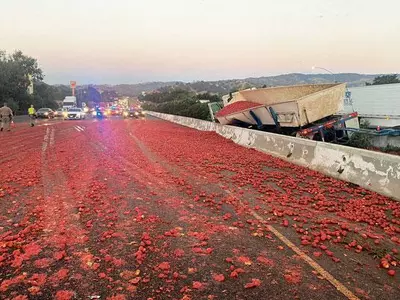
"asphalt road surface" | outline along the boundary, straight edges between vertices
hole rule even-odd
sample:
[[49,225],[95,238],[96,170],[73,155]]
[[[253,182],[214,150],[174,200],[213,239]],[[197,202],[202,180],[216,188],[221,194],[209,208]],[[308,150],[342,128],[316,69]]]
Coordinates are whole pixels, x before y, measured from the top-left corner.
[[159,120],[125,120],[115,118],[107,120],[90,120],[79,121],[43,120],[31,129],[26,122],[17,123],[13,131],[0,133],[0,158],[2,169],[0,173],[0,299],[272,299],[400,299],[399,263],[400,237],[400,203],[353,185],[326,177],[318,173],[240,146],[213,133],[201,132]]

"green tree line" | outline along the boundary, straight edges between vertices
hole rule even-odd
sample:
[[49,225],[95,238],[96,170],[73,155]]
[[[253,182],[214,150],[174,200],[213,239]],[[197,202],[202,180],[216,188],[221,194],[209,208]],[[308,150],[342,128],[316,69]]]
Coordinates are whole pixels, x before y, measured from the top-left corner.
[[170,89],[156,92],[139,97],[140,100],[144,102],[143,108],[147,110],[155,111],[163,113],[171,114],[200,119],[207,120],[211,119],[209,112],[208,103],[201,103],[200,100],[208,100],[211,102],[218,102],[222,101],[221,96],[209,93],[204,93],[196,94],[196,93],[181,89],[176,89],[172,88]]
[[396,74],[391,74],[389,75],[384,75],[378,76],[374,78],[372,83],[366,83],[367,86],[374,85],[379,85],[396,83],[400,83],[400,81]]
[[[62,100],[66,95],[70,94],[69,88],[65,86],[55,87],[47,84],[43,82],[44,75],[35,58],[25,55],[20,51],[16,51],[8,55],[5,51],[0,51],[0,104],[7,103],[14,112],[21,114],[25,114],[29,106],[32,104],[37,108],[44,107],[57,108],[56,100]],[[27,92],[32,80],[33,84],[33,94],[31,95]]]

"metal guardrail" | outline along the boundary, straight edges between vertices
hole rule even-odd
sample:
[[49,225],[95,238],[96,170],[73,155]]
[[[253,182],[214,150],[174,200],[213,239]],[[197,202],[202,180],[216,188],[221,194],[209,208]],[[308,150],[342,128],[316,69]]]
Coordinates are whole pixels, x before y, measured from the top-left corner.
[[396,129],[390,129],[372,130],[367,129],[351,128],[346,128],[342,130],[344,130],[353,132],[362,133],[370,135],[379,136],[400,136],[400,130]]
[[[359,118],[360,117],[369,118],[381,118],[388,119],[386,118],[395,119],[400,119],[400,115],[396,115],[380,114],[362,114],[358,113]],[[336,114],[341,115],[345,115],[349,113],[347,112],[343,112],[343,111]]]

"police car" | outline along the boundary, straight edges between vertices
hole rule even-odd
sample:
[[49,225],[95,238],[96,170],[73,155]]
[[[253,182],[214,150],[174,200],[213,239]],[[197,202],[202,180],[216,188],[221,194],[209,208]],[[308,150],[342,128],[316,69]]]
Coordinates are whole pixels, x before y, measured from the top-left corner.
[[99,107],[95,108],[92,112],[92,117],[95,118],[99,119],[103,119],[108,117],[108,111],[106,110],[102,107]]

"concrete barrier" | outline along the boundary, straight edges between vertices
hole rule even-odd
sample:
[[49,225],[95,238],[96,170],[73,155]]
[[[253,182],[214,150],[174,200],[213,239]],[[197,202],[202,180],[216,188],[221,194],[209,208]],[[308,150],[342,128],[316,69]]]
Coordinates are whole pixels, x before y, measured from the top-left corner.
[[390,146],[400,148],[400,137],[398,136],[375,136],[371,138],[371,144],[376,147],[380,148],[384,148],[388,146]]
[[216,125],[220,125],[219,124],[212,122],[197,119],[178,116],[174,115],[166,114],[155,112],[146,112],[146,114],[175,123],[188,127],[203,131],[215,131],[216,129]]
[[185,126],[205,131],[214,131],[220,135],[231,140],[240,145],[253,148],[288,161],[320,172],[332,177],[356,184],[368,189],[395,199],[400,200],[400,156],[392,155],[333,144],[320,142],[265,132],[230,126],[222,125],[206,121],[196,119],[151,112],[148,112],[150,115]]

